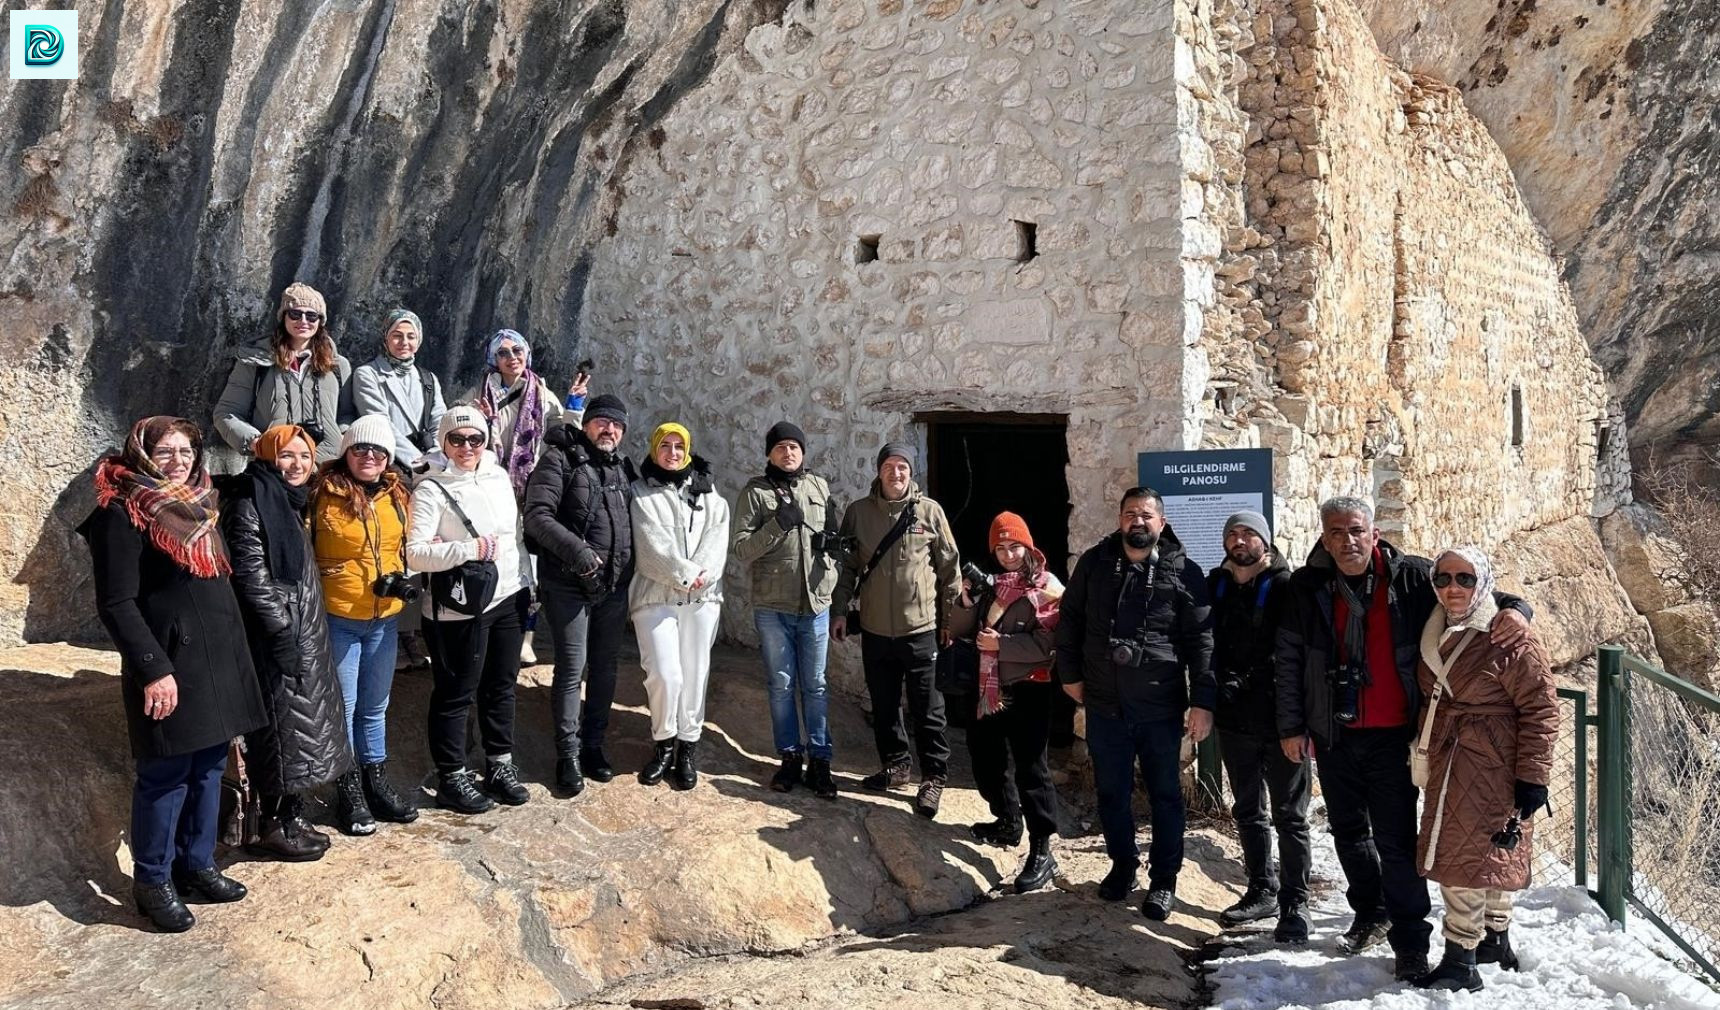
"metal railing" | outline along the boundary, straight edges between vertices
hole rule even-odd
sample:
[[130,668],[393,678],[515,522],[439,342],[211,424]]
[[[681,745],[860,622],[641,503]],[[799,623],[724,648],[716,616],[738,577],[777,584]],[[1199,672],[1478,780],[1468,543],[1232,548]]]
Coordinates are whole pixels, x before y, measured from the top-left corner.
[[1652,923],[1712,979],[1720,980],[1720,834],[1713,829],[1720,814],[1720,696],[1662,671],[1617,646],[1601,646],[1598,652],[1597,854],[1598,876],[1597,900],[1611,919],[1623,924],[1629,907]]

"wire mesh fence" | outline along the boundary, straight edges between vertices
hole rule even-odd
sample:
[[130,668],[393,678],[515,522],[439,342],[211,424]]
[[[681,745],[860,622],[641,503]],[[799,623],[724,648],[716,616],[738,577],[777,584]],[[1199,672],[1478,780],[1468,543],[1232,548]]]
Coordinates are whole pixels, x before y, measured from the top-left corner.
[[1535,877],[1536,883],[1569,883],[1592,888],[1596,864],[1594,838],[1596,752],[1590,721],[1590,698],[1586,692],[1563,690],[1559,691],[1559,734],[1549,779],[1549,808],[1537,818],[1535,841],[1536,862]]
[[1633,905],[1677,941],[1712,976],[1720,977],[1720,820],[1720,707],[1712,706],[1694,692],[1679,693],[1635,669],[1626,680],[1626,715],[1629,745],[1629,823],[1631,874],[1628,893]]

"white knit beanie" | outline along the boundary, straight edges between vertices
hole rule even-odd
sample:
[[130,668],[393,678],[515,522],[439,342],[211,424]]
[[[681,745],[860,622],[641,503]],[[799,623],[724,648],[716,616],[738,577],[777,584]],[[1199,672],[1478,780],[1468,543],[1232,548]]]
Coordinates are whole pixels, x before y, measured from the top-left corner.
[[342,438],[340,449],[343,455],[354,446],[362,444],[377,446],[386,450],[391,462],[394,455],[395,433],[387,416],[382,414],[367,414],[354,421],[345,432]]
[[437,440],[439,447],[451,432],[464,428],[473,429],[488,435],[490,430],[488,421],[476,407],[464,404],[451,407],[442,415],[438,427]]

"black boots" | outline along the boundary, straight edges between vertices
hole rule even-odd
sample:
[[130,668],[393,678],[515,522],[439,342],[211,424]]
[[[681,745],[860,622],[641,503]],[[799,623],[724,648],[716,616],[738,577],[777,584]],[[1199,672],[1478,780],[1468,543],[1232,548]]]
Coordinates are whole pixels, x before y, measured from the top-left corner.
[[1033,891],[1043,887],[1050,882],[1057,871],[1058,867],[1050,847],[1050,836],[1033,836],[1030,840],[1030,851],[1021,871],[1014,883],[1014,891],[1019,894]]
[[1495,963],[1505,970],[1516,971],[1519,967],[1519,961],[1512,948],[1509,933],[1509,927],[1503,930],[1496,931],[1490,928],[1485,929],[1484,938],[1475,951],[1476,964]]
[[835,799],[838,794],[838,788],[833,778],[829,760],[815,757],[810,759],[805,782],[820,799]]
[[932,775],[924,778],[918,791],[914,805],[915,812],[924,818],[934,819],[940,808],[942,794],[947,780],[944,775]]
[[1478,953],[1474,950],[1467,950],[1448,939],[1445,944],[1445,953],[1439,965],[1432,970],[1413,979],[1412,983],[1416,988],[1452,991],[1480,991],[1484,986],[1476,968]]
[[584,791],[585,779],[577,757],[567,756],[557,758],[555,775],[557,788],[569,796],[578,796]]
[[1308,943],[1311,927],[1311,920],[1305,904],[1297,902],[1282,906],[1277,924],[1274,930],[1273,937],[1276,942],[1288,944],[1304,944]]
[[697,784],[698,776],[696,757],[697,741],[677,741],[675,747],[673,774],[670,783],[675,790],[690,790]]
[[1125,900],[1137,884],[1138,864],[1113,862],[1112,867],[1098,887],[1098,895],[1102,900],[1114,902]]
[[356,836],[368,835],[376,831],[376,822],[369,808],[360,779],[360,773],[356,770],[345,773],[336,780],[336,807],[337,825],[342,832]]
[[185,902],[209,904],[237,902],[247,896],[248,890],[245,885],[224,875],[215,866],[195,871],[175,870],[172,875],[174,888]]
[[1276,890],[1269,890],[1263,886],[1251,885],[1238,902],[1221,912],[1219,919],[1221,925],[1228,928],[1269,917],[1279,911],[1278,895]]
[[259,838],[246,846],[247,852],[290,862],[314,861],[321,858],[330,846],[327,834],[314,831],[302,817],[301,804],[296,796],[264,796],[261,800],[261,816],[259,822]]
[[529,791],[519,782],[517,769],[511,760],[489,762],[483,788],[485,792],[499,802],[512,806],[522,805],[529,800]]
[[970,830],[974,838],[984,844],[1008,848],[1018,845],[1024,833],[1023,821],[1019,813],[999,818],[993,821],[973,825]]
[[361,765],[361,773],[364,796],[370,811],[379,820],[394,823],[410,823],[417,818],[418,812],[414,803],[396,791],[386,775],[386,761]]
[[883,791],[898,788],[910,782],[911,770],[910,762],[904,758],[883,768],[878,772],[863,778],[861,784],[869,790]]
[[1390,926],[1389,922],[1363,918],[1358,916],[1347,931],[1339,937],[1338,946],[1341,951],[1348,954],[1360,953],[1384,941]]
[[479,790],[475,775],[468,769],[462,767],[456,770],[439,773],[437,796],[438,806],[463,814],[478,814],[492,809],[494,802]]
[[171,881],[158,884],[134,884],[134,902],[138,911],[149,918],[158,931],[173,933],[183,932],[194,926],[195,918],[180,898]]
[[780,756],[780,766],[768,785],[773,792],[788,793],[798,784],[802,782],[802,755],[797,752],[783,752]]
[[647,786],[653,786],[661,782],[674,763],[676,750],[676,741],[672,738],[655,742],[652,755],[638,775],[640,783]]
[[615,774],[614,770],[600,746],[582,750],[579,757],[583,776],[599,783],[606,783],[612,780]]
[[1394,956],[1394,976],[1397,980],[1414,982],[1429,974],[1427,955],[1423,950],[1397,950]]
[[1142,915],[1152,921],[1166,921],[1174,904],[1174,889],[1163,887],[1150,887],[1140,906]]

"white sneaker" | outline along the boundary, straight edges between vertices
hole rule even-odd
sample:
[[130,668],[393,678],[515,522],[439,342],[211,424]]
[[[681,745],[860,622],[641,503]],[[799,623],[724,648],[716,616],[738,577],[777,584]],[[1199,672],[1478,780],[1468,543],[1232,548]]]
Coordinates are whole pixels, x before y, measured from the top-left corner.
[[523,639],[520,652],[520,660],[523,665],[534,665],[538,661],[530,637]]

